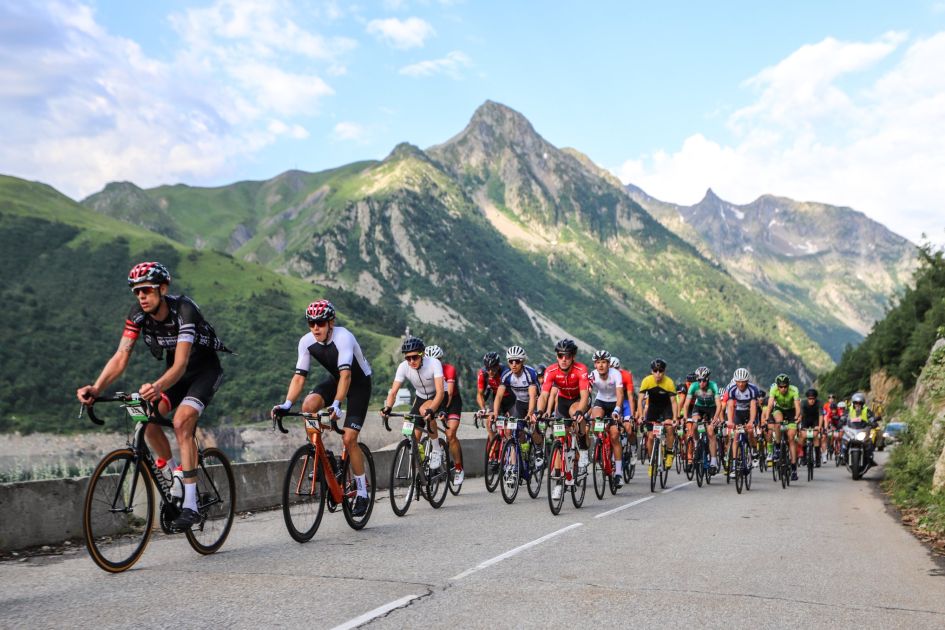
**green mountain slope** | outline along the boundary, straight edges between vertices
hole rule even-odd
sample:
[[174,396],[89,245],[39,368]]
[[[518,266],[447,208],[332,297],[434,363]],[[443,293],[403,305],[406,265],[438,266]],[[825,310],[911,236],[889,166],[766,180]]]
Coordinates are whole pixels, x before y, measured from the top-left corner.
[[721,200],[709,189],[704,199],[694,206],[680,206],[659,201],[633,185],[626,187],[630,196],[667,227],[709,257],[720,262],[734,278],[763,292],[782,312],[786,313],[835,358],[839,357],[846,345],[858,343],[876,320],[883,316],[889,298],[905,286],[916,263],[915,246],[862,214],[851,209],[766,195],[747,205],[737,205]]
[[[656,354],[665,356],[680,374],[704,362],[724,373],[746,363],[764,379],[784,369],[807,376],[830,365],[829,357],[801,330],[656,221],[626,195],[617,182],[599,172],[575,151],[563,152],[544,141],[519,113],[489,102],[478,110],[466,130],[448,143],[424,151],[407,144],[398,146],[384,161],[355,164],[317,174],[288,173],[268,182],[235,184],[233,190],[166,187],[144,192],[176,217],[182,233],[204,236],[191,214],[216,227],[205,244],[226,248],[235,256],[262,263],[276,271],[361,296],[365,315],[376,316],[386,332],[397,335],[406,323],[430,341],[446,346],[449,359],[459,365],[468,388],[482,352],[517,342],[527,346],[535,362],[549,360],[553,339],[567,334],[581,340],[583,353],[606,346],[639,373]],[[244,238],[231,240],[238,230]]]
[[[281,398],[294,366],[297,340],[306,330],[302,314],[305,305],[325,289],[295,278],[278,275],[261,266],[215,252],[198,251],[157,234],[89,210],[44,185],[0,175],[0,294],[6,307],[0,313],[0,345],[3,349],[3,363],[0,367],[0,430],[55,430],[75,428],[74,388],[93,380],[117,346],[125,316],[134,302],[123,279],[131,265],[143,259],[158,259],[168,265],[174,277],[173,290],[193,296],[223,338],[240,356],[224,356],[225,382],[207,415],[207,423],[224,419],[247,421]],[[358,297],[334,291],[341,313],[341,323],[354,329],[369,356],[376,357],[378,396],[386,391],[397,339],[377,332],[360,318]],[[131,390],[163,367],[139,346],[129,371],[116,386]]]

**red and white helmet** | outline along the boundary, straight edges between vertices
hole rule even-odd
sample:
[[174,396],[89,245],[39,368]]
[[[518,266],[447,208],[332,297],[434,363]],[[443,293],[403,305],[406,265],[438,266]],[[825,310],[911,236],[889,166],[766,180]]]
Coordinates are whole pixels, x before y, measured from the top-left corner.
[[161,284],[170,283],[171,277],[166,267],[158,262],[141,262],[133,267],[129,272],[128,277],[128,282],[129,286],[147,282],[157,284]]
[[335,309],[332,303],[327,300],[318,300],[308,305],[306,312],[307,322],[312,323],[330,321],[335,319]]

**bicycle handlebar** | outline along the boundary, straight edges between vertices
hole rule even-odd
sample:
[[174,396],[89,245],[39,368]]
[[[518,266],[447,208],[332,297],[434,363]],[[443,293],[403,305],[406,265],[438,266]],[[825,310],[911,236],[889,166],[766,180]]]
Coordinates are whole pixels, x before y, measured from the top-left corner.
[[95,413],[93,407],[95,403],[103,403],[118,402],[127,403],[132,402],[139,403],[150,421],[166,427],[173,427],[173,422],[165,417],[158,411],[157,406],[149,401],[138,398],[134,398],[134,395],[121,392],[117,392],[112,396],[103,396],[94,398],[91,404],[80,403],[80,407],[77,419],[81,419],[84,413],[87,412],[91,422],[102,427],[105,423]]
[[338,427],[336,419],[331,417],[331,412],[324,410],[315,413],[305,412],[299,412],[283,411],[279,410],[274,412],[273,424],[274,428],[278,427],[279,431],[285,435],[289,432],[282,424],[283,417],[300,417],[308,419],[317,419],[325,417],[329,417],[331,429],[336,433],[343,435],[344,431]]

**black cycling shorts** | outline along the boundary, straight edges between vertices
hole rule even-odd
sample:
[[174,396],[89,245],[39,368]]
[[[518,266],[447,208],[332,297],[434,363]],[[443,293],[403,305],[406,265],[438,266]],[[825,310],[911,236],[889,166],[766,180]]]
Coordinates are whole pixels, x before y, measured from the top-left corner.
[[698,405],[694,405],[691,411],[691,413],[699,412],[703,421],[707,422],[714,418],[716,411],[716,406],[702,407]]
[[571,418],[570,409],[573,404],[579,401],[579,399],[570,399],[559,396],[557,399],[556,408],[556,416],[562,418]]
[[748,423],[750,419],[751,414],[750,409],[742,410],[735,409],[734,424],[737,425],[744,425]]
[[[350,428],[357,431],[362,429],[366,416],[372,388],[370,375],[366,380],[350,384],[347,396],[343,428]],[[309,393],[319,395],[323,400],[326,406],[330,405],[335,399],[337,388],[337,382],[331,375],[320,383]]]
[[605,418],[609,420],[613,412],[616,408],[616,401],[609,402],[607,401],[595,400],[592,407],[597,407],[603,409]]
[[508,415],[513,408],[517,400],[514,395],[509,394],[501,399],[499,407],[499,415]]
[[171,409],[175,409],[182,404],[196,409],[199,416],[212,400],[222,381],[223,375],[222,369],[218,364],[191,375],[186,374],[180,380],[164,392],[171,405]]
[[657,405],[651,400],[647,406],[646,417],[646,421],[649,422],[664,420],[674,420],[672,410],[672,404],[670,400],[661,405]]
[[446,413],[448,420],[460,420],[462,409],[462,400],[459,391],[457,390],[452,399],[440,406],[439,412]]

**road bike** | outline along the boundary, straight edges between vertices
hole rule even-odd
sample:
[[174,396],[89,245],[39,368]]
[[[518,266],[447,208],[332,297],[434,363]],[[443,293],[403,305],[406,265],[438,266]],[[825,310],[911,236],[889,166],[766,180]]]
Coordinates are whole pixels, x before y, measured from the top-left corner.
[[793,448],[793,445],[789,446],[787,439],[787,428],[782,424],[780,431],[780,438],[776,445],[776,456],[774,464],[772,467],[772,474],[774,481],[780,480],[784,490],[790,485],[792,468],[790,460],[790,453],[789,448]]
[[481,409],[475,414],[474,421],[476,428],[480,428],[480,421],[491,428],[491,436],[487,438],[487,442],[484,452],[484,479],[487,491],[491,493],[497,488],[500,480],[500,463],[502,451],[502,439],[497,427],[496,420],[487,416],[489,415]]
[[553,515],[559,514],[564,500],[564,494],[569,491],[575,508],[581,508],[586,493],[587,471],[579,466],[575,442],[577,438],[575,434],[577,423],[572,421],[570,427],[564,418],[556,418],[552,420],[554,441],[548,463],[547,479],[549,506]]
[[504,428],[505,436],[502,446],[501,467],[502,474],[501,485],[501,493],[504,501],[508,504],[512,504],[517,496],[520,481],[525,480],[530,498],[537,498],[540,492],[541,486],[543,465],[539,466],[536,451],[540,449],[531,442],[531,436],[527,435],[525,441],[520,441],[519,432],[525,429],[526,423],[524,419],[505,416],[501,416],[496,419],[496,423]]
[[376,480],[372,454],[365,444],[357,443],[362,455],[368,501],[367,510],[363,515],[355,516],[353,510],[357,494],[357,484],[350,466],[350,458],[343,444],[341,454],[337,456],[325,447],[322,438],[322,430],[329,429],[340,435],[344,434],[334,419],[330,419],[331,411],[325,410],[316,413],[283,411],[276,409],[273,423],[283,433],[288,433],[282,422],[284,417],[303,417],[308,441],[297,449],[289,460],[282,488],[282,511],[287,530],[293,539],[301,543],[309,541],[318,529],[327,503],[329,512],[336,512],[340,507],[349,526],[356,530],[362,529],[369,521],[375,500]]
[[650,455],[649,475],[651,492],[655,492],[658,480],[661,489],[665,489],[669,473],[669,469],[665,464],[665,458],[663,438],[664,425],[657,420],[653,423],[653,440]]
[[639,441],[630,442],[630,436],[623,423],[620,423],[620,437],[622,452],[621,472],[625,483],[629,482],[634,476],[636,467],[635,452],[640,450],[639,445]]
[[[159,498],[158,520],[161,528],[167,534],[183,532],[194,551],[205,555],[213,553],[223,545],[231,528],[235,512],[235,483],[230,463],[224,452],[212,447],[204,448],[195,440],[197,448],[197,510],[201,517],[199,522],[188,529],[178,530],[171,525],[181,512],[183,499],[172,494],[174,481],[159,470],[144,438],[146,426],[151,423],[172,429],[173,422],[159,414],[155,406],[133,394],[117,392],[112,397],[97,397],[93,404],[120,402],[134,425],[133,434],[125,448],[114,450],[103,457],[89,479],[82,515],[83,532],[88,551],[95,564],[106,571],[114,573],[125,571],[139,560],[150,540],[155,518],[155,487]],[[100,426],[105,423],[96,415],[93,405],[81,405],[79,418],[86,410],[91,421]]]
[[617,472],[614,460],[612,446],[606,419],[600,417],[593,419],[593,431],[595,435],[595,442],[592,460],[592,471],[594,490],[598,500],[602,500],[608,487],[612,495],[616,494],[617,488],[617,474],[623,474]]
[[730,465],[728,476],[733,474],[737,493],[741,495],[743,487],[749,491],[751,487],[752,463],[751,448],[746,433],[745,425],[737,425],[734,432],[735,448],[735,453]]
[[707,432],[706,422],[698,422],[696,426],[696,439],[694,460],[695,477],[698,487],[702,487],[703,483],[710,484],[713,475],[711,471],[711,462],[709,442],[710,437]]
[[[433,417],[408,414],[392,413],[384,418],[384,426],[390,432],[389,418],[396,417],[403,418],[402,433],[404,437],[397,446],[390,471],[389,494],[392,509],[397,516],[404,516],[415,495],[425,498],[433,508],[437,509],[442,506],[448,489],[450,472],[452,465],[448,446],[443,438],[437,437],[442,454],[440,465],[436,468],[430,467],[430,458],[432,447],[429,441],[435,426]],[[415,435],[415,428],[427,433],[418,441]]]
[[812,481],[814,477],[814,470],[817,460],[817,450],[815,447],[815,433],[814,429],[803,429],[805,442],[804,447],[804,454],[807,471],[807,482]]

